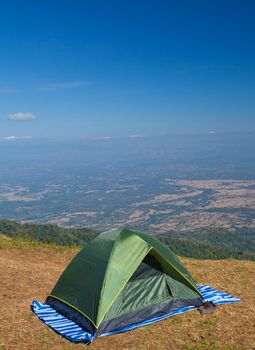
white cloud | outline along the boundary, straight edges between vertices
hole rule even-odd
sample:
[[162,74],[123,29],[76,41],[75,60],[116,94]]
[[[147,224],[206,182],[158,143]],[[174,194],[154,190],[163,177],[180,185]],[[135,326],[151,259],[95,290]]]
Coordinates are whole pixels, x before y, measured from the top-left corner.
[[216,131],[210,131],[207,133],[212,134],[216,134]]
[[6,136],[0,137],[0,140],[7,141],[23,140],[27,139],[31,139],[31,137],[29,136],[16,136],[12,135],[10,136]]
[[143,136],[138,134],[133,134],[135,135],[130,135],[127,137],[132,138],[143,138]]
[[34,113],[26,112],[19,112],[12,114],[8,115],[8,119],[12,121],[20,121],[33,120],[37,119],[36,115],[32,114]]
[[83,81],[76,81],[66,82],[51,84],[47,86],[43,87],[43,90],[48,91],[57,90],[74,89],[80,88],[86,86],[90,84],[90,82],[85,80],[81,80]]
[[112,139],[112,137],[108,136],[101,136],[103,137],[99,136],[101,137],[93,137],[88,139],[97,140],[105,140]]
[[16,139],[18,138],[15,136],[5,136],[1,138],[4,140],[9,141],[17,140]]

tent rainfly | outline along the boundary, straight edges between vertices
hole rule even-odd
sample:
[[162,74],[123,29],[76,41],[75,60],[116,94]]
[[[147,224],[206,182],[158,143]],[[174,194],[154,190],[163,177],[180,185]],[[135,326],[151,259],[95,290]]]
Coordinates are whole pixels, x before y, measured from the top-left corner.
[[[114,229],[101,234],[83,248],[74,258],[63,273],[44,304],[34,300],[31,308],[37,315],[41,319],[54,330],[73,342],[89,343],[97,337],[123,332],[159,321],[176,314],[202,307],[207,299],[205,297],[206,290],[198,286],[177,257],[173,252],[153,236],[126,229]],[[226,302],[240,301],[240,300],[222,292],[222,303]],[[217,292],[221,292],[210,289],[209,294]],[[220,303],[219,295],[216,300]],[[226,296],[231,298],[226,301]]]

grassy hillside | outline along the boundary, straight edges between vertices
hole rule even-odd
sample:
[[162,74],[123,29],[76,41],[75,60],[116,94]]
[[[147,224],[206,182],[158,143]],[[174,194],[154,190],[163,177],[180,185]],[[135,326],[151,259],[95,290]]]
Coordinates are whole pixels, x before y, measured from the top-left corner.
[[[202,316],[196,311],[173,317],[167,320],[127,333],[98,339],[88,348],[92,350],[107,349],[115,350],[124,349],[135,350],[139,349],[170,350],[246,350],[255,349],[254,335],[255,313],[255,281],[254,277],[255,269],[255,263],[251,261],[239,260],[227,260],[223,261],[211,260],[195,260],[186,258],[182,260],[198,282],[210,284],[242,299],[242,303],[219,306],[215,314]],[[30,305],[33,299],[44,300],[56,282],[63,270],[78,250],[52,244],[43,244],[27,240],[10,238],[0,235],[0,278],[1,282],[0,293],[0,350],[61,350],[84,349],[84,345],[74,345],[56,334],[41,322],[30,310]]]
[[[229,258],[251,260],[255,260],[255,234],[254,230],[241,230],[233,232],[222,228],[205,228],[194,231],[180,232],[173,231],[163,235],[156,236],[172,249],[176,254],[188,257],[203,259],[225,259]],[[49,224],[40,225],[38,224],[21,224],[14,221],[6,220],[0,220],[0,233],[10,237],[14,237],[31,239],[46,243],[55,243],[59,245],[82,246],[98,235],[97,231],[86,228],[73,228],[69,229]]]
[[61,245],[70,245],[80,246],[91,240],[99,234],[95,230],[86,228],[79,228],[69,229],[50,224],[27,224],[29,223],[22,224],[9,220],[0,220],[0,233],[10,237],[27,238],[35,240],[46,243],[55,243]]
[[201,259],[224,259],[229,258],[249,260],[255,260],[255,231],[247,229],[240,229],[233,231],[220,227],[217,228],[209,227],[208,228],[198,229],[193,231],[181,232],[170,232],[159,237],[162,241],[178,254],[188,257],[191,257]]

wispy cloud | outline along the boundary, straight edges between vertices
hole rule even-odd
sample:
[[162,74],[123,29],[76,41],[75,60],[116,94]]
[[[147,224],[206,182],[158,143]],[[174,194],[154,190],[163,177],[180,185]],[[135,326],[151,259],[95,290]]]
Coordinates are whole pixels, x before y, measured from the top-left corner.
[[135,135],[130,135],[127,137],[132,138],[143,138],[144,136],[137,134],[133,134]]
[[13,88],[9,87],[0,87],[0,94],[11,94],[15,92],[15,90]]
[[8,119],[12,121],[22,121],[33,120],[37,119],[37,116],[34,114],[30,112],[19,112],[12,114],[8,115]]
[[64,90],[71,89],[75,89],[84,87],[90,85],[90,81],[84,80],[80,81],[77,81],[65,82],[50,84],[46,86],[43,87],[42,90],[47,91]]
[[108,140],[113,138],[109,136],[100,136],[98,137],[92,137],[88,139],[95,140]]
[[6,141],[10,141],[23,140],[31,139],[31,137],[29,136],[16,136],[12,135],[10,136],[6,136],[0,137],[0,140]]

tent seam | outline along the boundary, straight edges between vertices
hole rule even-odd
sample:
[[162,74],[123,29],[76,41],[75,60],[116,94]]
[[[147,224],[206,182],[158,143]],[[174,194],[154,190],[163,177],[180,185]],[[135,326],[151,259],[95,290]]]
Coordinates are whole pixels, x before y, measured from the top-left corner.
[[52,294],[49,294],[49,296],[59,300],[60,301],[75,309],[76,310],[84,316],[98,329],[98,326],[92,321],[90,317],[86,315],[86,314],[76,307],[70,303],[69,303],[62,299]]
[[[133,271],[132,274],[128,277],[126,281],[123,285],[122,287],[118,292],[113,300],[110,304],[109,306],[98,323],[97,326],[98,328],[100,324],[104,318],[106,314],[109,310],[120,294],[130,279],[134,273]],[[143,260],[153,248],[154,247],[150,247],[143,256],[141,260],[137,266],[139,266]]]
[[[97,312],[100,310],[102,297],[102,291],[104,291],[105,283],[106,276],[109,268],[109,263],[111,260],[112,254],[113,256],[113,252],[115,249],[116,244],[119,240],[119,236],[121,235],[118,235],[117,240],[116,239],[112,248],[110,256],[109,255],[107,266],[105,272],[104,278],[101,289],[100,298],[99,304]],[[98,323],[96,323],[98,328],[99,326],[101,321]]]

